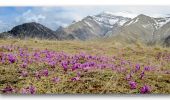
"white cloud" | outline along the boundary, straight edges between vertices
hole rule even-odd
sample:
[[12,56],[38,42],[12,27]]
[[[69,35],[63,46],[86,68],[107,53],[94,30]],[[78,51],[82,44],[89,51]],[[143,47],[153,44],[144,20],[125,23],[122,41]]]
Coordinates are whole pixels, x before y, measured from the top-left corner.
[[26,21],[29,21],[27,22],[32,21],[38,22],[45,19],[46,17],[40,14],[38,15],[34,15],[27,18]]
[[6,23],[1,20],[0,21],[0,32],[4,32],[8,31],[11,27],[10,25]]
[[21,21],[26,22],[34,22],[32,21],[36,22],[40,22],[41,20],[45,20],[46,18],[47,17],[41,14],[35,14],[30,10],[28,10],[21,15],[23,16],[18,17],[17,15],[16,20],[16,22],[23,22]]
[[133,17],[137,16],[139,14],[144,14],[155,17],[160,16],[164,16],[168,14],[170,14],[170,7],[168,6],[154,6],[150,5],[146,6],[133,6],[135,5],[129,6],[124,6],[115,5],[111,6],[78,6],[66,7],[67,9],[71,9],[72,11],[78,13],[76,14],[87,15],[92,15],[97,14],[104,11],[108,11],[113,13],[114,14],[121,15]]
[[70,9],[66,9],[61,7],[39,7],[31,9],[30,9],[24,12],[21,16],[17,16],[15,20],[17,24],[19,24],[27,22],[34,22],[32,21],[40,23],[54,30],[55,30],[59,27],[57,26],[66,26],[72,22],[74,20],[78,21],[82,19],[81,13],[79,16],[79,13],[73,12],[75,11],[70,11]]
[[138,14],[133,13],[125,11],[121,11],[123,12],[117,12],[113,13],[114,15],[126,17],[133,18],[137,16]]

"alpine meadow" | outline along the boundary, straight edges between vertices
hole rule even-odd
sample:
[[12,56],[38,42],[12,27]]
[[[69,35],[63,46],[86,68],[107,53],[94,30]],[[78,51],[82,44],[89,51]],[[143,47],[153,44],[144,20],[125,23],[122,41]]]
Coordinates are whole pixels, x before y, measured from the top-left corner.
[[[105,6],[87,6],[83,7],[77,6],[71,7],[0,7],[0,93],[3,94],[170,94],[170,15],[170,8],[166,6]],[[161,13],[161,12],[169,11],[169,12]]]

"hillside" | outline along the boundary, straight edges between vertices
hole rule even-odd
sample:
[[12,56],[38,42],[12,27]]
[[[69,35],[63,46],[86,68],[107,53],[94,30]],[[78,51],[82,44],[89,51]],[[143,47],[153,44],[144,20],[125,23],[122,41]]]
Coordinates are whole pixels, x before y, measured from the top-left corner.
[[31,39],[27,40],[11,39],[6,40],[0,40],[0,89],[0,93],[5,94],[72,94],[114,94],[112,93],[121,94],[170,94],[170,89],[167,87],[170,87],[170,52],[169,48],[164,48],[157,46],[147,46],[143,44],[136,43],[131,45],[127,44],[126,45],[116,42],[90,41],[81,41],[73,40],[69,41],[43,40]]

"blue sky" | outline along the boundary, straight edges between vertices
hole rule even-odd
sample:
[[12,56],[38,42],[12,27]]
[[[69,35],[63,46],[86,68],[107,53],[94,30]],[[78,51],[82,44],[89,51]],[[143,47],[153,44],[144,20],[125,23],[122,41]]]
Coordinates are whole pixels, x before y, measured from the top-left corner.
[[27,22],[37,22],[42,24],[54,30],[55,30],[59,27],[57,26],[63,26],[65,27],[75,20],[75,21],[79,21],[80,20],[86,16],[91,15],[95,15],[100,13],[104,11],[108,11],[111,12],[116,15],[120,15],[129,17],[133,17],[132,18],[138,15],[139,14],[144,14],[155,17],[166,16],[170,16],[167,14],[170,14],[170,7],[168,6],[58,6],[54,7],[0,7],[0,32],[6,31],[17,25]]

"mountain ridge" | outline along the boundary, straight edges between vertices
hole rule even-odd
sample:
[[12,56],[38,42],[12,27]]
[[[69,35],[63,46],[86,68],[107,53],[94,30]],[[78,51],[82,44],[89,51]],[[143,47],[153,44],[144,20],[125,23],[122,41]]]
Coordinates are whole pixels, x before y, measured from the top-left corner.
[[133,18],[131,18],[120,16],[114,15],[111,13],[106,12],[102,12],[102,13],[96,15],[88,16],[84,17],[81,21],[75,22],[71,24],[66,27],[60,27],[55,31],[52,30],[38,23],[34,22],[26,23],[16,26],[9,31],[5,33],[5,32],[0,34],[1,39],[2,38],[35,38],[46,39],[67,40],[71,40],[75,39],[82,40],[88,40],[96,38],[119,37],[127,41],[135,41],[139,40],[147,44],[149,43],[153,43],[160,42],[165,45],[168,46],[170,45],[170,38],[169,40],[170,34],[170,17],[163,17],[157,18],[151,17],[147,15],[141,14]]

